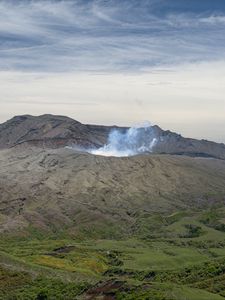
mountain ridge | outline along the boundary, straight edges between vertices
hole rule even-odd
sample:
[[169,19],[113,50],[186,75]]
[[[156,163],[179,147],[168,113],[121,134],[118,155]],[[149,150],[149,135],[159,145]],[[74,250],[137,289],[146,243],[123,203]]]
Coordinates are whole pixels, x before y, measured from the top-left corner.
[[[47,114],[39,116],[34,116],[28,115],[16,116],[0,125],[0,149],[5,149],[13,147],[17,145],[26,144],[34,146],[52,148],[58,148],[75,145],[84,148],[98,148],[107,143],[107,139],[110,132],[115,129],[122,132],[128,130],[128,127],[110,126],[99,125],[83,124],[69,117]],[[168,130],[162,130],[158,125],[153,125],[152,128],[153,135],[159,140],[153,150],[154,153],[163,154],[169,154],[218,158],[221,159],[225,159],[225,144],[215,142],[206,140],[199,140],[190,138],[186,138],[178,134]]]

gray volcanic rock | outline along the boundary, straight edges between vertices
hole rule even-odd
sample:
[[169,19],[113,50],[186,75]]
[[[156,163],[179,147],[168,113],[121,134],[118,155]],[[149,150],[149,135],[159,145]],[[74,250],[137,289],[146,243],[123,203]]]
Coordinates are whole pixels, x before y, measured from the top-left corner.
[[[108,135],[112,129],[116,129],[122,132],[129,128],[124,127],[92,125],[86,125],[67,117],[63,116],[46,115],[38,116],[22,115],[24,116],[17,116],[6,122],[0,125],[0,149],[10,148],[20,144],[51,148],[59,148],[74,145],[78,147],[95,148],[102,147],[107,141]],[[203,140],[198,140],[189,138],[185,138],[178,134],[169,131],[165,131],[157,126],[151,126],[151,135],[157,139],[157,142],[153,149],[153,153],[161,153],[194,156],[209,157],[223,159],[225,159],[225,145]]]
[[185,138],[178,134],[168,131],[161,131],[158,142],[154,150],[155,153],[163,153],[181,155],[186,155],[196,157],[210,157],[214,158],[225,159],[225,145],[221,143],[217,143],[210,141],[204,140],[200,140],[189,138]]
[[25,231],[32,227],[42,231],[60,230],[64,229],[74,233],[87,226],[102,228],[109,224],[120,227],[124,230],[131,230],[138,216],[146,213],[150,214],[154,212],[169,214],[179,210],[206,208],[212,205],[224,205],[225,195],[225,162],[218,160],[166,155],[139,155],[131,157],[102,157],[79,152],[69,149],[44,149],[36,147],[13,147],[12,149],[0,150],[0,234],[4,232]]
[[50,115],[46,114],[37,117],[29,115],[17,116],[2,124],[0,124],[0,149],[10,148],[11,147],[19,144],[26,143],[37,146],[46,146],[50,148],[58,148],[73,144],[85,147],[99,147],[106,142],[108,134],[112,127],[103,126],[87,126],[68,117]]

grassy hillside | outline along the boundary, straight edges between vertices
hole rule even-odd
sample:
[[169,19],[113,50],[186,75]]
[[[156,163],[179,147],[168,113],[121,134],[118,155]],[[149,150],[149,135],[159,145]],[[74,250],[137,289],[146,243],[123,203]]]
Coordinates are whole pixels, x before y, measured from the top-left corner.
[[190,212],[178,212],[172,215],[153,215],[158,221],[157,228],[149,230],[156,236],[149,236],[144,232],[134,231],[133,235],[126,239],[91,239],[83,233],[83,238],[73,238],[61,239],[55,234],[47,238],[35,235],[24,238],[18,238],[7,236],[1,237],[0,248],[0,299],[120,299],[164,299],[168,300],[175,299],[199,300],[203,299],[224,299],[225,295],[225,232],[215,225],[205,222],[205,216],[218,215],[215,224],[223,224],[225,212],[221,207],[204,211],[200,210],[194,214]]

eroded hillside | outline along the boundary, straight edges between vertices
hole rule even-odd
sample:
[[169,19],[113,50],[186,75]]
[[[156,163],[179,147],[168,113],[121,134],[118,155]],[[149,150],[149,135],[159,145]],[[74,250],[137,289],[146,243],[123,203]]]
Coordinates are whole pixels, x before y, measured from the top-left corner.
[[121,231],[131,232],[138,216],[148,213],[165,212],[172,212],[176,210],[199,208],[224,203],[225,195],[225,162],[220,160],[164,155],[142,155],[124,158],[104,157],[77,152],[69,149],[42,149],[35,147],[16,147],[9,150],[0,150],[0,185],[1,199],[0,203],[1,219],[1,232],[26,231],[31,226],[39,230],[48,231],[65,229],[71,233],[75,233],[84,227],[95,225],[100,228],[102,224],[114,225],[123,224]]

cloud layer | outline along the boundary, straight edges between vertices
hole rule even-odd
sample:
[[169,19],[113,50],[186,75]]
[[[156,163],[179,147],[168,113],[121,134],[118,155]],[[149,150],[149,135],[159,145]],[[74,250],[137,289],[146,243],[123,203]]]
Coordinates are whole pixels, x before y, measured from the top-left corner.
[[225,27],[225,1],[216,0],[75,0],[0,0],[0,123],[17,114],[36,114],[51,113],[68,115],[83,122],[128,125],[147,120],[188,136],[211,139],[225,142],[225,121],[224,117],[225,105],[225,41],[224,37]]
[[[213,4],[205,1],[189,1],[189,7],[184,0],[172,0],[168,7],[168,1],[142,0],[137,1],[131,0],[117,1],[119,0],[65,1],[40,0],[32,1],[17,1],[1,0],[0,5],[0,70],[12,70],[56,72],[72,71],[77,72],[85,71],[92,72],[130,72],[144,71],[152,66],[177,64],[185,62],[206,61],[224,58],[225,54],[225,42],[222,37],[225,29],[225,6],[217,1]],[[197,2],[204,2],[204,6],[195,3]]]
[[67,115],[85,123],[131,125],[148,119],[153,124],[157,124],[166,129],[173,130],[187,136],[202,138],[225,142],[225,121],[224,117],[225,105],[225,62],[221,62],[191,64],[173,67],[165,69],[157,68],[148,73],[126,74],[101,74],[51,73],[0,72],[0,95],[1,101],[0,122],[19,114],[33,114],[37,115],[48,113]]

